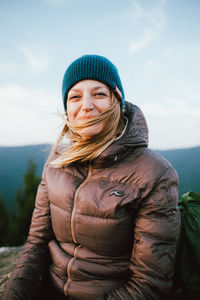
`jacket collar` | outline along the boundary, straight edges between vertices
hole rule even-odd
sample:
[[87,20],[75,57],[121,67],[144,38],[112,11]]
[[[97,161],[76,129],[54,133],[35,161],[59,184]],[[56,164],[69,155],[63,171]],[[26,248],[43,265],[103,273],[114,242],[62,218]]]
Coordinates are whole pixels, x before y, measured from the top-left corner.
[[112,165],[121,160],[130,154],[133,150],[133,148],[144,147],[148,147],[148,129],[146,121],[144,116],[140,108],[135,105],[131,103],[126,101],[125,113],[124,114],[128,121],[125,129],[122,135],[113,142],[110,146],[102,152],[100,156],[94,160],[92,164],[94,168],[99,168],[106,167]]

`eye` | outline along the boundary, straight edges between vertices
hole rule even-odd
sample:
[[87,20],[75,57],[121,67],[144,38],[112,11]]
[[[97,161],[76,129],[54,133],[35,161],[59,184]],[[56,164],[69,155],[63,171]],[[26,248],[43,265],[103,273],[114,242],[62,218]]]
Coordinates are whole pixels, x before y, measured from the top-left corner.
[[101,96],[106,97],[107,95],[106,94],[102,92],[97,92],[99,93],[95,93],[94,96]]
[[68,100],[76,100],[80,98],[80,96],[78,95],[72,95],[70,96],[69,96]]

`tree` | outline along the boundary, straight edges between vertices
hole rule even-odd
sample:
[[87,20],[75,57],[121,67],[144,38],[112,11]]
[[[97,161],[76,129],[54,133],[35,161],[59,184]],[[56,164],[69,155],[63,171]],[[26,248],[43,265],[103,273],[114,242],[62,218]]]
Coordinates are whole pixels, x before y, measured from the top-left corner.
[[22,245],[25,241],[27,237],[31,221],[31,219],[34,207],[36,192],[37,194],[37,189],[41,179],[37,174],[36,176],[36,164],[32,161],[34,160],[29,160],[28,164],[28,168],[24,175],[24,185],[23,189],[16,191],[16,195],[14,201],[16,205],[16,212],[13,216],[12,224],[13,222],[12,231],[12,245]]

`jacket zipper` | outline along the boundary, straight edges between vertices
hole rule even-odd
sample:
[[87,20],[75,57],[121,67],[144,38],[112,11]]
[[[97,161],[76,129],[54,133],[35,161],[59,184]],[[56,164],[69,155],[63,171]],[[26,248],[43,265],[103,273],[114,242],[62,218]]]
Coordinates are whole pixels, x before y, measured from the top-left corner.
[[77,251],[80,249],[81,245],[78,245],[75,249],[73,255],[73,256],[70,260],[67,267],[67,277],[68,275],[67,284],[66,282],[67,286],[65,294],[68,296],[68,292],[70,287],[71,279],[71,272],[72,266],[77,257]]
[[[90,174],[91,172],[92,174],[92,167],[90,163],[88,169],[88,174],[86,178],[83,182],[78,188],[75,194],[74,201],[74,205],[72,210],[71,221],[71,230],[73,242],[76,244],[78,244],[77,239],[76,241],[75,230],[75,215],[77,210],[76,203],[76,196],[80,188],[84,185]],[[70,260],[67,267],[67,273],[68,279],[67,281],[68,285],[67,290],[68,292],[69,288],[71,280],[71,272],[72,266],[74,262],[76,259],[76,255],[78,250],[81,246],[82,245],[77,245],[77,246],[74,250],[73,256]]]
[[76,258],[74,257],[72,258],[71,258],[68,264],[67,269],[67,274],[68,278],[66,284],[65,292],[64,292],[66,296],[68,296],[68,292],[70,287],[71,279],[71,269],[74,262]]
[[72,258],[71,258],[68,264],[67,269],[68,279],[70,282],[71,278],[71,272],[70,274],[71,268],[72,267],[74,260],[77,258],[74,257]]
[[77,252],[81,246],[82,245],[78,245],[75,249],[73,255],[73,256],[70,260],[68,264],[67,269],[68,280],[71,280],[71,273],[70,272],[74,261],[76,260],[77,256]]
[[79,190],[85,183],[90,175],[90,174],[92,171],[92,167],[91,163],[89,163],[88,172],[88,174],[86,178],[78,188],[75,194],[74,201],[73,210],[72,208],[71,223],[71,232],[73,241],[75,244],[79,244],[78,243],[76,239],[75,228],[75,216],[77,211],[77,207],[76,205],[77,199],[76,195],[77,195]]

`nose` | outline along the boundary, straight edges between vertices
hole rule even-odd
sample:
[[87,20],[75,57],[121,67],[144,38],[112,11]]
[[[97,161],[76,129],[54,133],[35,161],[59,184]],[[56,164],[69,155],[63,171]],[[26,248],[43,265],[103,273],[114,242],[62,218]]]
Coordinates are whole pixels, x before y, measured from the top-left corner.
[[93,101],[91,96],[87,94],[85,94],[82,99],[82,110],[88,112],[86,111],[91,111],[94,107]]

